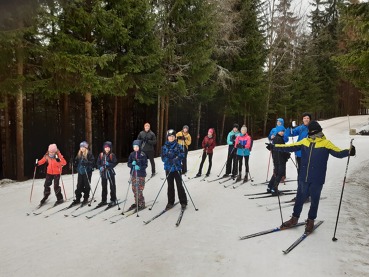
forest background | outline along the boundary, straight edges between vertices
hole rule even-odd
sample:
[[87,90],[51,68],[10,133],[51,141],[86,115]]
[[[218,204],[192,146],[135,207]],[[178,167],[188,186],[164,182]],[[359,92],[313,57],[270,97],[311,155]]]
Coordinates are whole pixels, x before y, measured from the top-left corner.
[[345,115],[369,114],[369,3],[361,1],[327,0],[309,0],[309,7],[304,7],[301,0],[107,0],[0,0],[0,177],[21,180],[32,176],[35,159],[42,157],[50,143],[56,143],[69,163],[75,155],[82,140],[88,141],[95,156],[101,151],[103,141],[113,141],[113,150],[120,161],[125,161],[131,150],[131,143],[142,129],[145,122],[149,122],[158,139],[156,150],[158,155],[168,128],[181,129],[184,124],[189,125],[193,141],[190,149],[197,149],[210,126],[216,129],[218,144],[223,144],[234,123],[245,124],[250,135],[255,139],[265,136],[278,117],[283,117],[288,127],[292,120],[300,121],[302,112],[309,111],[316,120]]

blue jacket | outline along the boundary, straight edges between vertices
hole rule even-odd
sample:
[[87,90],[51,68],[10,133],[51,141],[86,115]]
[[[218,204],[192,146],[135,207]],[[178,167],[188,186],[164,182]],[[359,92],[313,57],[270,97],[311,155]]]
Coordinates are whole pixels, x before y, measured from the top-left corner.
[[184,157],[184,152],[181,146],[175,141],[171,142],[167,141],[166,142],[162,147],[162,149],[161,158],[164,163],[164,170],[167,171],[173,172],[182,170],[182,166],[181,162]]
[[[268,136],[268,138],[271,142],[272,140],[272,134],[275,137],[277,135],[276,130],[277,125],[276,127],[272,128]],[[286,131],[283,138],[285,142],[288,142],[289,138],[287,131],[286,129]],[[280,122],[283,127],[284,125],[284,120],[281,118],[279,118],[276,120]]]
[[[136,177],[146,177],[146,169],[148,165],[147,158],[146,154],[140,150],[136,152],[136,151],[131,152],[129,156],[127,165],[130,169],[131,167],[130,174],[131,176]],[[134,168],[135,166],[133,165],[132,164],[133,161],[136,161],[136,165],[137,165],[141,168],[140,169],[136,171]]]
[[299,176],[298,174],[299,181],[308,182],[313,182],[319,184],[324,184],[326,175],[327,166],[327,162],[330,154],[335,157],[339,158],[343,158],[349,156],[349,149],[342,150],[334,145],[331,141],[327,140],[324,136],[321,138],[306,138],[298,142],[291,144],[286,145],[284,144],[276,144],[274,149],[279,151],[290,152],[294,151],[301,150],[301,167],[299,170]]
[[[285,136],[287,135],[287,136],[291,137],[298,136],[297,142],[298,142],[308,137],[308,126],[302,124],[293,129],[289,128],[286,129]],[[296,151],[295,153],[297,157],[301,157],[301,151]]]
[[227,144],[230,145],[234,145],[235,143],[236,137],[240,135],[241,133],[239,131],[235,132],[233,132],[233,130],[229,132],[227,136]]

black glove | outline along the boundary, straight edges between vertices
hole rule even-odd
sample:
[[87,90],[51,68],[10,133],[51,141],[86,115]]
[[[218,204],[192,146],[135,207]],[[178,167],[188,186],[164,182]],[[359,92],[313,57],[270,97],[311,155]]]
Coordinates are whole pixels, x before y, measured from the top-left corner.
[[205,145],[205,148],[208,148],[209,146],[209,144],[207,142]]
[[234,141],[236,137],[235,135],[232,135],[230,139],[232,140],[230,141]]
[[56,157],[56,162],[60,162],[60,160],[58,156],[56,154],[55,159]]
[[180,140],[184,140],[184,136],[178,136],[177,139]]
[[240,144],[237,144],[237,148],[242,149],[244,147]]
[[272,150],[273,146],[271,143],[264,143],[268,146],[265,147],[270,151]]
[[355,146],[352,145],[350,150],[349,151],[349,155],[351,156],[355,156],[356,155],[356,151]]

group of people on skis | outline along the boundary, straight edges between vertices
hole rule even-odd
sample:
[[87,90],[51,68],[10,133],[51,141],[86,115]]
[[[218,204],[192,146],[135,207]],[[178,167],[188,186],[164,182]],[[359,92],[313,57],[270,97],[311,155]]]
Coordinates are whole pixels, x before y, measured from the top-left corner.
[[[328,158],[329,154],[339,158],[355,155],[356,151],[353,145],[350,149],[342,150],[337,147],[324,136],[321,125],[316,121],[312,121],[312,115],[305,112],[302,116],[302,124],[298,126],[292,121],[292,127],[285,128],[283,118],[278,118],[276,126],[269,132],[267,147],[273,160],[273,174],[268,184],[267,191],[275,195],[279,195],[278,185],[286,177],[286,164],[290,156],[290,151],[295,153],[298,182],[298,186],[292,218],[281,225],[286,228],[296,225],[301,214],[303,203],[310,197],[311,203],[305,230],[308,233],[312,232],[314,227],[314,221],[317,216],[320,195],[325,179]],[[102,188],[101,201],[97,206],[108,205],[112,206],[117,204],[115,177],[114,167],[118,164],[116,157],[112,150],[112,142],[106,141],[103,145],[103,150],[99,155],[96,163],[93,155],[88,149],[88,142],[82,141],[73,165],[77,168],[78,176],[77,188],[75,192],[75,198],[72,204],[80,204],[83,195],[82,205],[87,203],[91,192],[91,178],[94,167],[99,168]],[[174,181],[176,184],[178,196],[182,209],[187,207],[187,198],[182,177],[187,171],[187,160],[188,148],[191,144],[191,137],[188,126],[184,125],[180,132],[175,132],[172,128],[166,132],[166,141],[161,150],[161,158],[164,164],[168,186],[168,201],[166,209],[173,207],[175,199]],[[144,129],[132,143],[133,151],[129,156],[127,165],[130,169],[130,181],[135,199],[135,203],[131,205],[130,210],[135,209],[142,210],[145,206],[145,200],[143,194],[147,166],[150,159],[152,177],[156,174],[154,156],[154,147],[156,143],[156,136],[150,129],[150,123],[144,123]],[[245,165],[244,183],[250,179],[249,164],[249,158],[253,142],[244,124],[239,131],[239,125],[235,123],[227,136],[228,152],[226,163],[226,171],[223,177],[230,177],[240,182],[242,178],[243,164]],[[51,144],[43,158],[35,164],[38,166],[47,163],[47,172],[44,187],[44,196],[40,204],[44,204],[50,194],[50,186],[54,180],[54,191],[57,198],[56,204],[63,203],[63,197],[59,183],[62,167],[66,165],[66,161],[55,144]],[[216,145],[216,136],[214,128],[210,128],[202,141],[203,152],[199,169],[196,177],[201,176],[203,167],[207,157],[208,161],[206,177],[211,174],[213,151]],[[107,202],[107,186],[108,180],[110,185],[110,203]],[[291,136],[292,144],[286,144]],[[297,142],[292,141],[297,135]]]

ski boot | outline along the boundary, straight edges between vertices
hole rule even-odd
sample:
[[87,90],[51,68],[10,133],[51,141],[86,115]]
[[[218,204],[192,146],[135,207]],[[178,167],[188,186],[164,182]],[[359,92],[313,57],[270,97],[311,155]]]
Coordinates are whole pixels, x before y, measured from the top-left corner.
[[306,220],[305,229],[305,234],[311,234],[309,233],[313,232],[314,226],[314,220],[310,219],[308,219]]
[[295,226],[298,222],[298,217],[292,216],[290,219],[282,224],[281,227],[288,228]]

